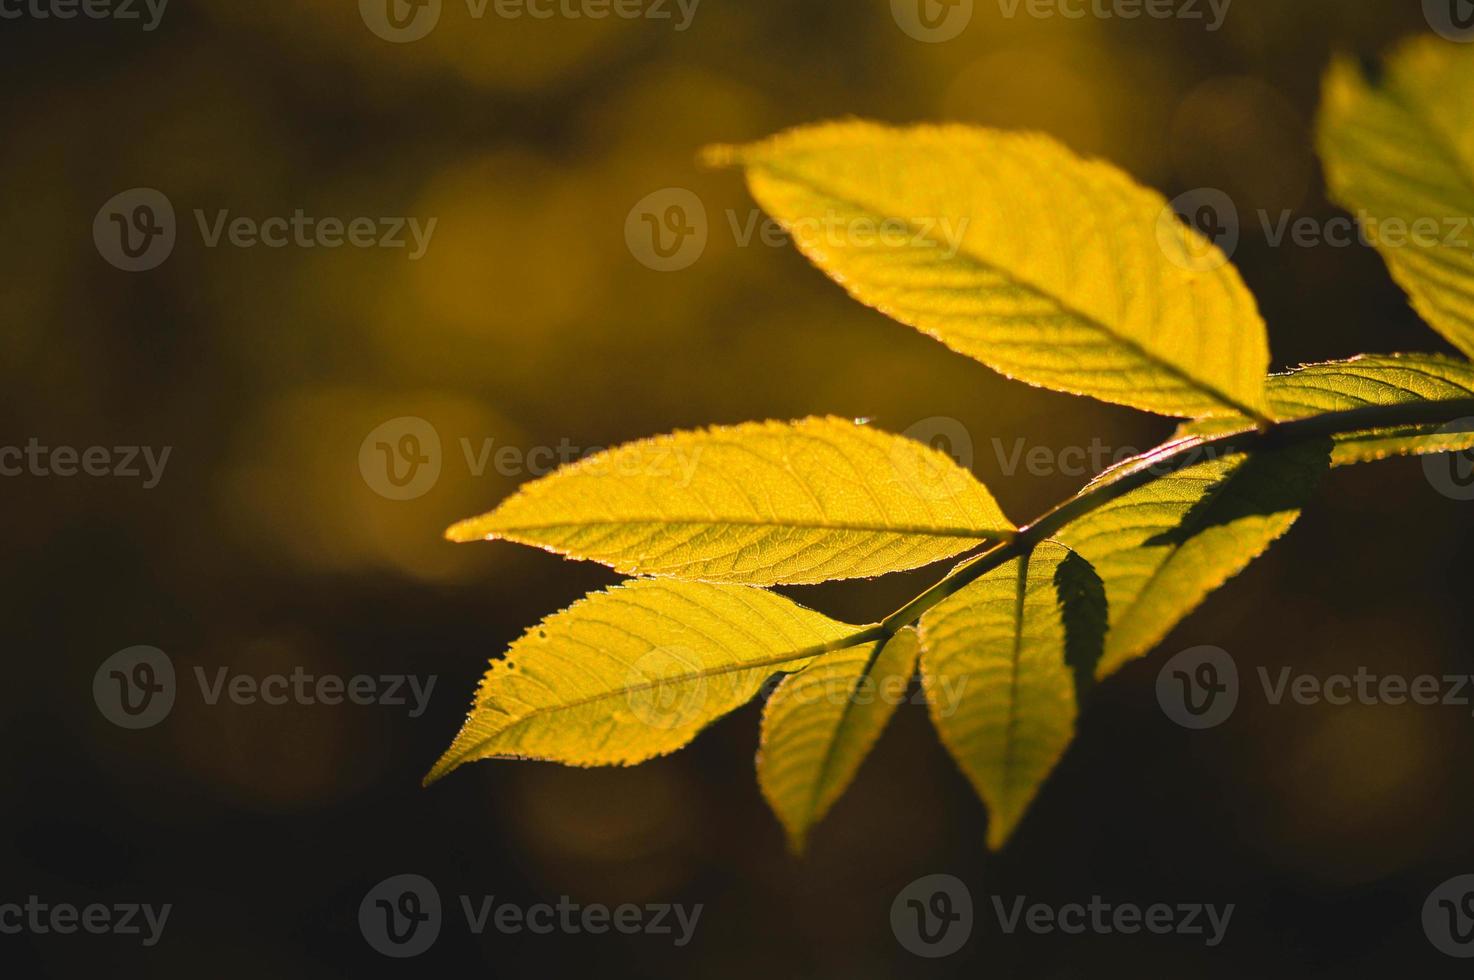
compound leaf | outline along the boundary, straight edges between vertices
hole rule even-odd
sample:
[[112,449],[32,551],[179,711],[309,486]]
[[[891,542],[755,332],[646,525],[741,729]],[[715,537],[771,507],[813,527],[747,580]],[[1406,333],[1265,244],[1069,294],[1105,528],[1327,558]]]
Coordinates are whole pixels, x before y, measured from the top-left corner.
[[[1334,436],[1333,467],[1397,456],[1474,450],[1474,363],[1433,354],[1361,355],[1349,360],[1306,365],[1268,379],[1269,400],[1275,420],[1290,421],[1327,413],[1382,406],[1428,403],[1468,402],[1470,417],[1451,423],[1414,424],[1340,433]],[[1248,419],[1216,419],[1191,422],[1180,429],[1176,438],[1196,436],[1206,437],[1254,426]]]
[[[1169,472],[1126,492],[1066,526],[1056,537],[1088,561],[1104,583],[1110,611],[1110,629],[1096,675],[1102,679],[1130,660],[1145,654],[1213,591],[1244,568],[1291,527],[1329,464],[1330,440],[1317,440],[1302,445],[1212,458]],[[1106,479],[1119,479],[1119,471]]]
[[620,572],[748,584],[804,584],[911,569],[967,551],[987,540],[1009,536],[1014,529],[984,486],[945,453],[916,441],[838,418],[810,418],[791,423],[761,422],[680,433],[634,442],[592,456],[526,485],[490,513],[456,524],[446,534],[451,540],[506,539],[608,564]]
[[887,640],[883,639],[821,655],[804,669],[785,678],[768,701],[764,711],[761,744],[756,764],[760,789],[785,828],[792,850],[802,853],[810,829],[821,820],[853,780],[858,769],[902,699],[915,671],[918,649],[916,632],[908,627]]
[[1263,383],[1269,360],[1265,328],[1252,295],[1215,245],[1176,218],[1165,199],[1106,163],[1081,158],[1049,137],[957,125],[892,128],[862,121],[804,127],[744,148],[716,147],[707,152],[712,161],[741,163],[755,199],[789,231],[799,249],[859,300],[1014,379],[1173,416],[1254,415],[1264,408]]
[[1342,205],[1358,214],[1396,281],[1407,291],[1417,312],[1465,354],[1474,355],[1474,145],[1474,49],[1431,37],[1404,44],[1388,59],[1379,82],[1371,83],[1355,60],[1343,56],[1334,61],[1326,76],[1317,139],[1332,196]]
[[1087,682],[1104,642],[1107,612],[1101,580],[1083,558],[1056,542],[1048,540],[1023,557],[999,565],[925,614],[920,621],[922,679],[932,717],[942,741],[989,807],[988,845],[995,850],[1004,844],[1074,736],[1079,682]]
[[751,699],[770,675],[803,668],[813,657],[861,640],[862,628],[837,622],[771,592],[751,587],[661,580],[637,580],[590,596],[544,620],[513,643],[503,660],[492,662],[478,689],[472,712],[453,744],[428,775],[428,783],[466,762],[489,758],[532,758],[585,766],[634,764],[682,748],[707,724]]

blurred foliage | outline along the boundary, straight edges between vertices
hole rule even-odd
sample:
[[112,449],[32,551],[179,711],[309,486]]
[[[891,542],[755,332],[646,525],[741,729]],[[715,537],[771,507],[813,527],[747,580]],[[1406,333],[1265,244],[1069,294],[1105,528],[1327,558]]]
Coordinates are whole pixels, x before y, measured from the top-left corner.
[[[699,169],[696,149],[847,114],[899,122],[946,119],[1042,129],[1168,193],[1218,185],[1250,208],[1331,217],[1307,128],[1331,51],[1369,55],[1425,25],[1416,2],[1236,0],[1220,33],[1190,22],[1002,19],[990,2],[955,42],[921,45],[896,28],[886,3],[703,2],[687,32],[640,21],[470,21],[456,2],[427,40],[392,46],[369,33],[349,1],[174,3],[155,33],[107,22],[2,22],[0,214],[0,407],[10,442],[174,445],[167,477],[153,492],[109,480],[6,480],[4,603],[14,675],[0,715],[11,744],[2,864],[16,888],[133,899],[148,891],[191,911],[140,976],[195,971],[207,956],[222,977],[384,970],[358,939],[352,911],[370,883],[409,868],[470,892],[707,901],[703,934],[681,961],[642,946],[446,937],[425,968],[494,963],[499,972],[739,976],[786,958],[796,976],[877,976],[919,969],[889,936],[884,912],[899,887],[922,872],[946,869],[980,885],[1040,896],[1237,897],[1236,940],[1210,964],[1192,947],[977,938],[947,969],[1005,975],[1379,976],[1422,969],[1418,906],[1432,884],[1472,864],[1469,719],[1419,709],[1256,711],[1202,737],[1177,730],[1155,712],[1150,661],[1109,684],[1010,852],[983,866],[980,808],[915,711],[903,709],[805,864],[791,862],[748,770],[756,708],[719,725],[688,752],[633,773],[490,765],[426,794],[417,778],[457,725],[483,661],[531,622],[611,578],[544,555],[445,544],[442,528],[503,498],[523,477],[469,473],[456,440],[590,448],[692,425],[820,414],[865,417],[894,432],[934,415],[959,419],[973,436],[976,469],[1008,513],[1026,517],[1076,489],[1078,477],[1005,473],[992,444],[1150,446],[1168,425],[1008,382],[850,301],[790,248],[738,247],[730,228],[754,208],[736,175]],[[1468,508],[1436,495],[1407,461],[1336,475],[1338,493],[1259,566],[1167,640],[1230,647],[1247,675],[1259,662],[1469,671]],[[185,710],[152,732],[120,734],[81,693],[106,655],[140,641],[166,648],[180,666],[290,662],[340,672],[413,671],[441,677],[431,712]],[[1270,324],[1274,367],[1383,350],[1441,350],[1369,249],[1269,248],[1254,219],[1235,257]],[[416,263],[395,250],[205,249],[192,221],[194,208],[241,215],[437,216],[430,252]],[[130,276],[100,260],[88,230],[101,203],[138,185],[164,190],[180,215],[180,245],[161,269]],[[411,502],[380,498],[357,473],[359,444],[378,423],[408,414],[438,427],[446,465],[434,490]],[[694,190],[711,218],[707,250],[688,270],[659,274],[634,261],[622,233],[634,202],[665,186]],[[119,947],[38,943],[19,952],[18,975],[72,975],[103,964],[130,973]],[[802,591],[801,600],[843,619],[918,591],[908,577]]]

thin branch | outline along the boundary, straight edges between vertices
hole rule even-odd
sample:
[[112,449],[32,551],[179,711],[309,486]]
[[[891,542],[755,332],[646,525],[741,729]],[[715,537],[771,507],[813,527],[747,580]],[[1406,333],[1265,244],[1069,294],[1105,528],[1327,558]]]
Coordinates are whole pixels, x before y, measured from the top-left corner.
[[1474,414],[1474,398],[1443,401],[1425,401],[1383,406],[1368,406],[1307,417],[1205,438],[1184,440],[1180,447],[1153,459],[1160,449],[1144,455],[1135,467],[1128,463],[1120,474],[1088,486],[1074,497],[1053,508],[1017,532],[1013,538],[959,565],[946,577],[907,603],[880,624],[887,636],[916,621],[930,609],[985,574],[1014,559],[1023,556],[1065,526],[1129,492],[1203,460],[1291,446],[1338,435],[1399,426],[1449,423]]

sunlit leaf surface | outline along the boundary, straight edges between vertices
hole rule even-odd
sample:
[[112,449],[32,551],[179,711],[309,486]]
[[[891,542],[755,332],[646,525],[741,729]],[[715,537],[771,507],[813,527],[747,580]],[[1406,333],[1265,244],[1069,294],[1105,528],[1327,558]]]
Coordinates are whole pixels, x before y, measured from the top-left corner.
[[543,759],[578,765],[632,764],[682,748],[711,721],[747,702],[771,674],[800,668],[816,655],[841,647],[861,628],[839,623],[776,594],[752,587],[643,579],[591,595],[541,622],[512,644],[504,659],[493,662],[480,684],[472,712],[452,746],[427,777],[435,780],[465,762],[494,757]]
[[1474,355],[1474,48],[1429,37],[1410,42],[1395,51],[1374,83],[1351,57],[1339,57],[1326,75],[1319,125],[1319,144],[1330,190],[1337,201],[1363,219],[1367,232],[1420,315],[1464,353]]
[[1210,241],[1175,218],[1165,199],[1107,163],[1083,159],[1048,137],[955,125],[897,129],[860,121],[801,128],[748,147],[709,150],[712,159],[744,164],[752,194],[790,232],[798,248],[860,300],[1009,376],[1034,384],[1170,415],[1252,414],[1263,408],[1263,381],[1269,360],[1265,328],[1254,301],[1235,269]]
[[1146,653],[1213,591],[1244,568],[1292,525],[1329,464],[1330,440],[1318,440],[1310,444],[1249,455],[1229,454],[1170,472],[1111,501],[1064,528],[1056,537],[1087,560],[1104,583],[1110,612],[1110,630],[1096,676],[1105,677],[1130,660]]
[[635,442],[595,455],[526,485],[491,513],[455,525],[447,535],[457,541],[499,538],[541,546],[568,556],[598,560],[622,572],[752,584],[803,584],[910,569],[958,554],[1013,530],[986,488],[945,453],[915,441],[839,418],[811,418],[792,423],[764,422],[686,432]]
[[1052,540],[1036,547],[1030,555],[1007,562],[978,579],[923,616],[920,623],[922,676],[930,711],[940,737],[989,808],[988,845],[1001,848],[1072,739],[1077,711],[1077,678],[1088,679],[1102,649],[1106,623],[1105,599],[1098,576],[1082,558]]
[[916,665],[918,650],[916,631],[907,627],[888,640],[879,640],[825,654],[799,672],[786,677],[765,706],[757,765],[758,780],[763,793],[784,826],[793,851],[802,852],[810,829],[825,815],[848,786],[906,692]]
[[[1307,418],[1329,412],[1346,411],[1370,407],[1474,400],[1474,363],[1428,353],[1426,354],[1364,355],[1349,360],[1308,365],[1268,378],[1269,399],[1274,418],[1284,421]],[[1332,465],[1338,466],[1381,459],[1397,455],[1413,455],[1474,449],[1474,417],[1460,422],[1423,424],[1345,432],[1335,436]],[[1253,427],[1248,420],[1213,419],[1188,423],[1179,430],[1178,436],[1206,436]]]

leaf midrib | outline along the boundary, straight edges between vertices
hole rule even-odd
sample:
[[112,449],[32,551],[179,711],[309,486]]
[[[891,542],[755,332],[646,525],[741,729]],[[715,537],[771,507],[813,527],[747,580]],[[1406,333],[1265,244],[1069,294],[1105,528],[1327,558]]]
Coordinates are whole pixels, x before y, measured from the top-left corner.
[[[620,519],[608,518],[560,520],[495,526],[491,533],[506,535],[537,532],[560,528],[638,526],[669,527],[679,525],[698,525],[777,528],[807,531],[847,531],[871,533],[891,533],[901,535],[975,539],[1008,537],[1014,529],[992,528],[974,528],[897,524],[889,525],[858,522],[837,522],[825,523],[797,521],[766,520],[750,518],[731,519],[718,517],[661,517]],[[478,518],[467,523],[472,526]]]
[[[971,251],[964,241],[955,254],[981,269],[1001,276],[1017,287],[1054,305],[1064,313],[1088,325],[1114,342],[1126,347],[1147,363],[1159,368],[1182,382],[1186,387],[1239,414],[1254,419],[1264,418],[1264,413],[1245,405],[1210,383],[1191,375],[1183,368],[1146,349],[1138,340],[1121,334],[1112,326],[1082,312],[1069,303],[1014,271],[995,264]],[[882,215],[884,220],[901,222],[914,231],[922,231],[912,219],[885,215],[884,209],[875,208],[825,188],[808,178],[766,161],[746,164],[767,171],[773,175],[863,214]],[[1074,389],[1062,384],[1058,387],[1068,393],[1094,397],[1092,393]],[[933,337],[946,343],[945,339],[930,330],[925,330]]]
[[[778,666],[886,637],[879,624],[858,629],[856,633],[841,640],[832,641],[785,654],[739,663],[663,677],[650,682],[627,686],[562,703],[538,707],[518,717],[505,727],[481,739],[464,750],[437,763],[428,779],[432,780],[447,772],[493,740],[529,722],[552,713],[572,710],[615,697],[624,697],[673,683],[688,683],[746,670]],[[496,699],[494,694],[478,700],[473,707],[473,715]]]

